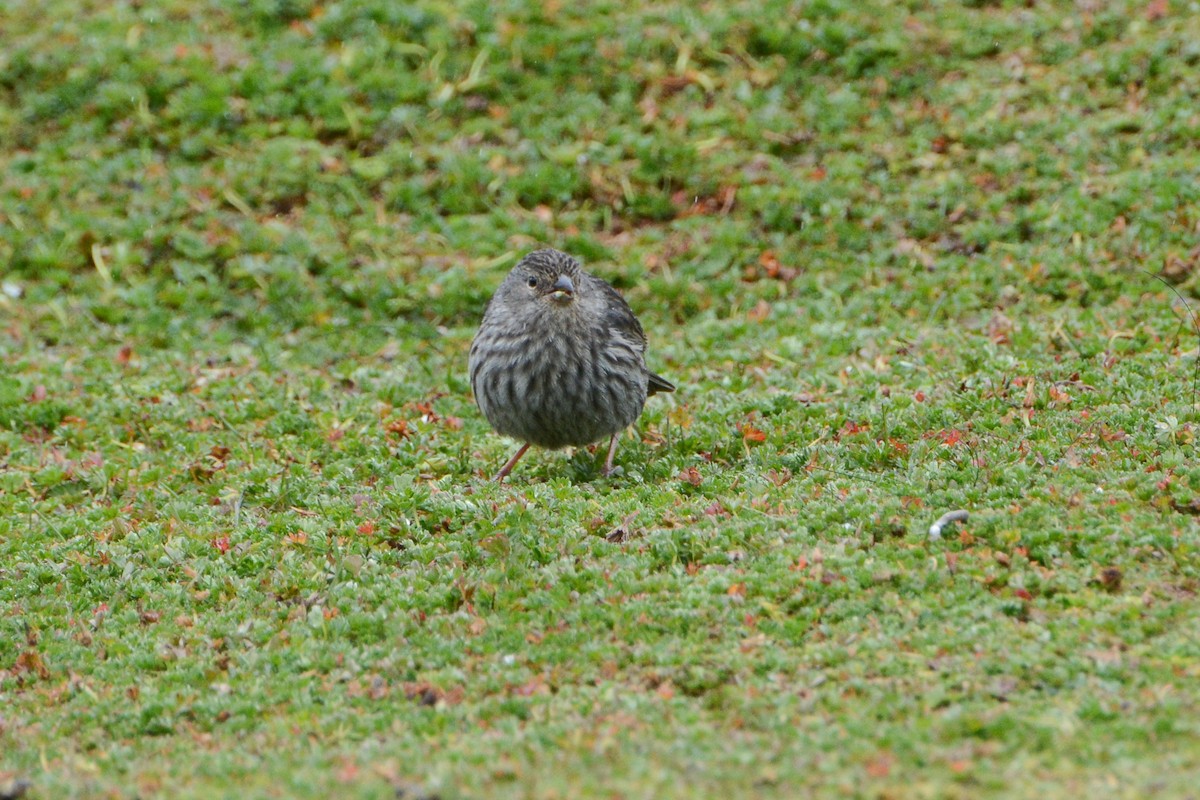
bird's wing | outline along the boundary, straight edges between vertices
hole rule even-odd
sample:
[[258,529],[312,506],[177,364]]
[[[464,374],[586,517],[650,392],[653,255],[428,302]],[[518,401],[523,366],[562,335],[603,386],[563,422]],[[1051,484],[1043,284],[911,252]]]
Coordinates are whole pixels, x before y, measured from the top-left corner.
[[640,351],[644,353],[647,340],[641,325],[625,300],[615,289],[605,282],[597,280],[597,284],[604,298],[605,320],[610,330],[615,334],[626,338],[635,343]]
[[[638,351],[644,355],[647,340],[641,325],[623,297],[606,282],[602,282],[601,292],[605,295],[606,320],[612,332],[635,343]],[[648,371],[648,395],[675,391],[676,386],[660,376]]]

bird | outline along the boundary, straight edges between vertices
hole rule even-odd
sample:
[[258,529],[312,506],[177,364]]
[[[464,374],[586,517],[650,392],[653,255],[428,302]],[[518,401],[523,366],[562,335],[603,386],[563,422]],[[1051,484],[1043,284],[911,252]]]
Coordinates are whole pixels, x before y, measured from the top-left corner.
[[619,434],[638,418],[649,395],[676,391],[674,384],[649,370],[645,365],[646,335],[626,301],[609,283],[584,271],[578,259],[556,249],[539,249],[524,256],[511,270],[488,303],[469,353],[469,378],[476,403],[494,430],[523,443],[494,478],[502,482],[531,445],[549,449],[586,445],[611,437],[602,476],[611,476]]

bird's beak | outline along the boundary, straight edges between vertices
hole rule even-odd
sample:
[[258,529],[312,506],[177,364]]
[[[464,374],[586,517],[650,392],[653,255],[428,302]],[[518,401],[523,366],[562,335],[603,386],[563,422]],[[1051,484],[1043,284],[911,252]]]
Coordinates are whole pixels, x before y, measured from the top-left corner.
[[552,286],[551,289],[550,297],[557,302],[564,303],[570,302],[573,297],[575,290],[574,284],[568,276],[564,275],[560,275]]

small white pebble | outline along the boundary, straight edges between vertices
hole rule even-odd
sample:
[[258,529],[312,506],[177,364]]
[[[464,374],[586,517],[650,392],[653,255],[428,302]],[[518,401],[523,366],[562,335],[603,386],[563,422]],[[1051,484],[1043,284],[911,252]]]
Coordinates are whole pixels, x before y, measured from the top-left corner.
[[0,290],[7,296],[12,299],[19,299],[23,294],[23,289],[19,284],[9,281],[5,281],[0,286]]
[[969,512],[962,510],[954,510],[944,514],[934,523],[930,526],[929,533],[930,538],[935,539],[941,539],[943,529],[952,522],[959,521],[966,522],[969,518]]

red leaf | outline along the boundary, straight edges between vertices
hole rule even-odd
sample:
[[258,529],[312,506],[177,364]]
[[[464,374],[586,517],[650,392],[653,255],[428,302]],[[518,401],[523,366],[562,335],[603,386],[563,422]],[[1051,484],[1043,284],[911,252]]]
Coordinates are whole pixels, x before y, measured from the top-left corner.
[[719,501],[715,501],[703,511],[705,515],[712,516],[727,517],[731,515],[727,512]]
[[886,778],[890,773],[890,769],[894,758],[887,752],[880,754],[866,764],[866,771],[869,776],[875,778]]
[[535,677],[525,684],[514,688],[513,691],[516,695],[527,697],[537,694],[545,694],[549,693],[549,688],[545,681],[539,677]]
[[755,323],[761,323],[769,316],[771,308],[769,303],[765,299],[760,299],[752,309],[747,314],[748,321]]
[[844,435],[853,435],[870,429],[870,423],[864,423],[860,424],[853,420],[847,420],[838,434],[838,438]]
[[747,422],[738,425],[737,428],[742,435],[745,442],[762,442],[766,440],[766,433]]
[[781,280],[787,282],[792,281],[798,274],[798,269],[791,267],[783,266],[773,251],[769,250],[761,252],[758,260],[759,266],[765,273],[767,277],[776,280]]
[[18,674],[22,672],[35,673],[43,680],[50,678],[50,672],[40,654],[35,650],[29,649],[18,656],[14,664],[13,671]]
[[343,757],[342,762],[336,771],[336,779],[341,783],[351,783],[358,779],[360,771],[358,765],[353,761],[348,758]]
[[963,439],[961,432],[956,429],[948,431],[941,431],[941,437],[944,444],[948,446],[953,446],[961,443]]

